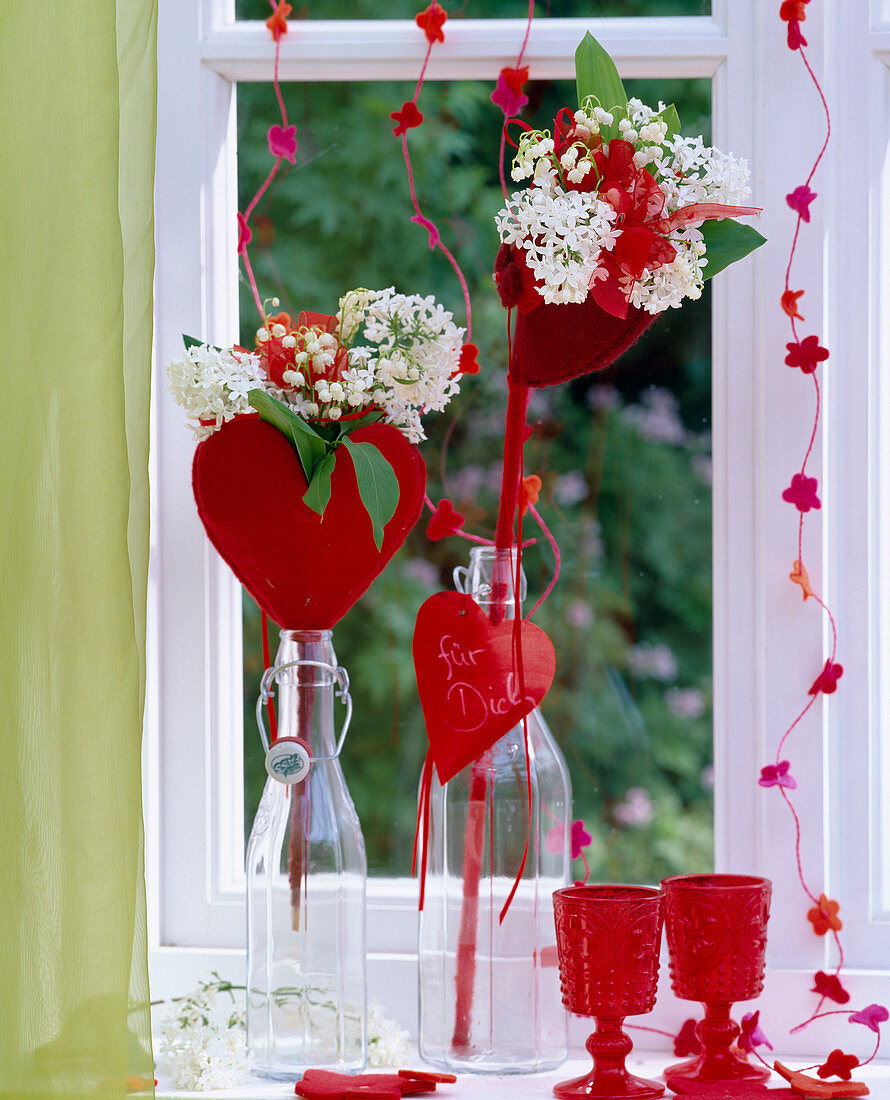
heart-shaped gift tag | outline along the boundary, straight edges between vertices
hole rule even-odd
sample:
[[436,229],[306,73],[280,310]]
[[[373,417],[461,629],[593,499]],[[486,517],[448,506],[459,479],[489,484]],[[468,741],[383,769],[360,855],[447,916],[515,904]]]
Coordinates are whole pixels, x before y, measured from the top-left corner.
[[331,495],[323,519],[301,500],[308,485],[297,453],[280,430],[256,417],[244,417],[228,422],[196,448],[193,465],[193,488],[198,510],[210,540],[260,606],[279,625],[287,629],[329,629],[350,609],[392,558],[419,517],[423,504],[426,476],[422,456],[397,427],[377,423],[356,430],[350,437],[353,441],[374,443],[393,467],[401,492],[394,516],[386,525],[380,550],[375,545],[370,518],[361,501],[353,462],[345,447],[339,447],[331,480]]
[[583,303],[546,304],[534,290],[534,279],[521,254],[507,245],[501,245],[496,262],[496,278],[505,308],[517,307],[517,318],[509,374],[513,381],[532,387],[550,386],[602,369],[610,364],[632,345],[658,317],[630,305],[625,318],[616,317],[602,309],[590,294]]
[[413,640],[413,652],[419,694],[424,714],[431,753],[440,783],[445,783],[504,736],[545,697],[555,674],[555,652],[551,641],[544,631],[528,621],[521,622],[522,677],[518,675],[514,658],[514,620],[506,620],[495,626],[470,596],[454,592],[440,592],[427,599],[418,611]]

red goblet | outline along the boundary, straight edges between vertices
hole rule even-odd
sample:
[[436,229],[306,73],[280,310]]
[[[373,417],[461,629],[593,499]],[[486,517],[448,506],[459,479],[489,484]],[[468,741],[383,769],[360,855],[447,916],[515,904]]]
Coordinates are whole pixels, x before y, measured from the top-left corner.
[[673,989],[678,998],[702,1002],[706,1013],[695,1029],[702,1048],[699,1056],[664,1071],[669,1087],[674,1081],[705,1083],[735,1081],[764,1081],[771,1075],[768,1067],[752,1065],[730,1049],[741,1029],[729,1016],[732,1003],[756,998],[762,992],[765,960],[766,932],[771,896],[771,882],[761,877],[725,874],[673,876],[662,881],[665,901],[665,925],[670,957],[670,974]]
[[664,1085],[629,1075],[624,1063],[634,1044],[622,1029],[624,1016],[648,1013],[655,1005],[663,915],[662,894],[656,889],[636,886],[582,885],[554,891],[554,909],[563,1005],[571,1012],[596,1018],[596,1029],[585,1044],[595,1063],[589,1074],[557,1084],[553,1090],[556,1097],[655,1098],[664,1095]]

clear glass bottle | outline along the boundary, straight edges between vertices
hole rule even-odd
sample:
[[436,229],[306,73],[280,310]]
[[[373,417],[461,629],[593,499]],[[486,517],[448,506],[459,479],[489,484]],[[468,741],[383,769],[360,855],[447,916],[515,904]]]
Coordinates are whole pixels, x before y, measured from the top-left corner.
[[329,631],[283,631],[274,667],[264,676],[264,691],[277,681],[278,749],[286,738],[299,738],[309,749],[312,759],[306,779],[296,784],[268,778],[248,841],[246,861],[248,933],[247,980],[247,1038],[250,1069],[261,1076],[292,1080],[310,1066],[349,1072],[363,1068],[367,1058],[365,917],[366,859],[360,824],[339,763],[334,717],[334,690],[348,705],[343,734],[351,712],[347,675],[337,664]]
[[[425,906],[420,916],[419,953],[419,1051],[425,1061],[454,1070],[487,1073],[533,1072],[557,1067],[567,1057],[567,1016],[560,999],[552,893],[568,883],[571,793],[566,762],[537,707],[527,717],[532,816],[528,833],[528,788],[523,724],[516,726],[488,751],[442,787],[433,773]],[[482,546],[471,551],[469,570],[456,570],[456,580],[495,620],[513,617],[517,608],[510,581],[516,558],[509,552]],[[528,834],[528,859],[516,893],[502,923],[498,920],[520,865]],[[519,603],[525,597],[523,575]]]

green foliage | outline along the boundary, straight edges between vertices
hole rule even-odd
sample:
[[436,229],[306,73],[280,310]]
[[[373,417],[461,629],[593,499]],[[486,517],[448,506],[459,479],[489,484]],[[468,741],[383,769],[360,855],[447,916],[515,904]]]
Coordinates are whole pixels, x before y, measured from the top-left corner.
[[575,51],[575,61],[577,101],[580,106],[589,95],[595,97],[600,106],[607,111],[617,110],[622,113],[627,104],[627,97],[624,87],[612,58],[597,40],[588,31]]
[[[533,394],[524,467],[544,479],[538,508],[559,541],[563,567],[558,585],[534,617],[556,642],[558,675],[542,709],[570,764],[577,816],[583,817],[595,839],[587,854],[594,877],[652,882],[663,874],[711,867],[711,626],[709,443],[710,407],[710,311],[708,290],[702,298],[660,318],[619,363],[604,373]],[[413,84],[285,85],[289,119],[298,125],[298,160],[263,201],[255,218],[252,257],[262,293],[279,295],[283,309],[334,313],[340,294],[357,285],[434,295],[463,322],[462,294],[448,262],[427,247],[427,231],[412,223],[405,169],[388,114],[413,95]],[[448,495],[472,532],[491,537],[495,528],[506,400],[506,317],[493,289],[491,270],[498,243],[492,217],[502,204],[496,162],[502,115],[489,101],[490,83],[427,83],[419,101],[425,123],[409,135],[419,203],[458,257],[469,281],[481,373],[467,380],[446,413],[424,418],[429,440],[422,445],[433,500]],[[456,537],[433,543],[425,538],[423,518],[393,562],[333,632],[339,660],[349,670],[357,713],[342,764],[362,822],[372,871],[408,874],[419,780],[426,742],[410,654],[414,617],[425,597],[452,584],[452,569],[467,560],[468,546]],[[276,115],[270,86],[241,85],[239,91],[241,209],[269,171],[266,130]],[[246,819],[249,828],[265,776],[253,712],[262,665],[258,611],[245,599],[245,697]],[[650,104],[676,102],[685,133],[709,133],[707,81],[627,81],[627,94]],[[534,82],[525,118],[547,128],[559,107],[575,103],[575,88],[567,82]],[[533,602],[552,576],[553,555],[527,515],[523,535],[539,539],[523,556]],[[368,2],[355,16],[411,15],[423,6]],[[250,343],[258,322],[249,292],[242,294],[243,343]],[[639,659],[661,653],[663,666],[647,672]],[[644,14],[647,5],[621,1],[626,14]],[[312,17],[344,12],[313,3]],[[474,1],[465,14],[482,14]]]
[[704,279],[709,279],[729,265],[746,256],[766,242],[766,238],[749,225],[743,224],[731,219],[723,219],[704,223],[701,228],[706,243],[708,263],[704,273]]

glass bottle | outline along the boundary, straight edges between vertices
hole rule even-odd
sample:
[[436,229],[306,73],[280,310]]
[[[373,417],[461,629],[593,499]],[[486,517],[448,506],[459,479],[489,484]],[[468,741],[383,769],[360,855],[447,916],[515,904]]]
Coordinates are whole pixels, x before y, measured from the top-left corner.
[[[519,724],[443,787],[433,773],[425,907],[420,915],[419,954],[419,1051],[425,1061],[454,1070],[487,1073],[532,1072],[556,1067],[567,1057],[567,1017],[560,998],[552,894],[568,883],[571,795],[567,764],[537,707],[527,717],[532,816],[527,834],[529,790],[523,724]],[[515,575],[515,552],[480,546],[471,550],[469,570],[455,570],[456,586],[470,594],[497,621],[515,616],[516,606],[511,578]],[[502,923],[498,920],[520,866],[528,835],[528,859],[516,893]],[[525,594],[525,577],[521,576],[520,604]]]
[[[257,710],[263,736],[262,705],[277,680],[277,737],[267,758],[267,779],[248,842],[246,859],[248,936],[247,973],[247,1040],[250,1069],[260,1076],[292,1080],[310,1066],[350,1072],[364,1067],[367,1057],[365,923],[366,861],[362,831],[337,757],[352,713],[347,674],[337,664],[329,631],[282,631],[274,668],[266,671]],[[339,743],[335,740],[334,688],[347,708]],[[305,774],[307,754],[311,759],[305,779],[293,783],[294,773]]]

